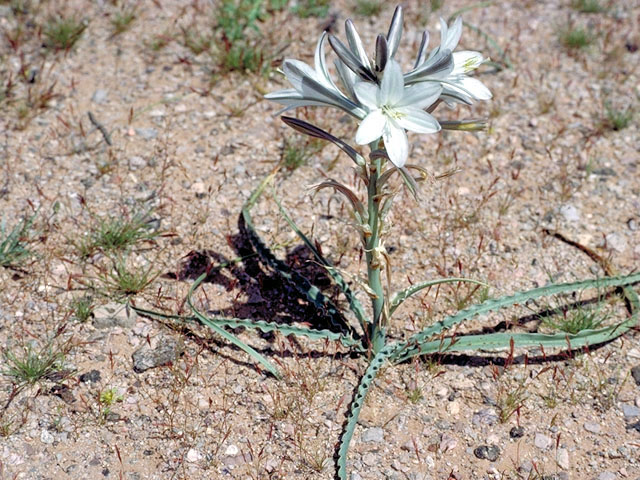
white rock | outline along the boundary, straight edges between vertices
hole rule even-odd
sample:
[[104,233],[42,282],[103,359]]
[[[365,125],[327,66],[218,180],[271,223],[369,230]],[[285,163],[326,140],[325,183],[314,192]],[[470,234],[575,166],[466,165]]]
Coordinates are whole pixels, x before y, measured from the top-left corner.
[[556,458],[556,462],[560,468],[564,470],[568,470],[570,466],[569,455],[567,449],[563,448],[559,448],[557,452]]
[[581,219],[580,210],[572,204],[566,204],[559,207],[559,212],[567,222],[576,222]]
[[47,430],[45,429],[46,430],[42,430],[40,437],[41,442],[47,444],[52,444],[54,441],[54,437],[52,433]]
[[236,445],[232,444],[228,446],[225,451],[225,455],[230,456],[234,456],[238,454],[239,453],[239,449]]
[[552,446],[553,440],[549,437],[540,433],[536,433],[534,440],[534,443],[536,447],[543,450],[547,449]]
[[193,449],[189,449],[186,456],[186,460],[189,462],[193,463],[197,462],[203,458],[202,454],[196,450],[192,448]]

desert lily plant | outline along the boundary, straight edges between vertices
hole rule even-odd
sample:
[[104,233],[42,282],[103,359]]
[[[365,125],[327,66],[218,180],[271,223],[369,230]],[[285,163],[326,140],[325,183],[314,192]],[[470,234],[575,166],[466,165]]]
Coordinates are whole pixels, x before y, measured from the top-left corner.
[[[399,364],[417,356],[465,351],[513,349],[520,347],[576,349],[609,341],[625,333],[635,324],[640,306],[637,294],[628,286],[640,280],[640,274],[550,285],[483,302],[442,319],[404,340],[392,339],[389,328],[395,314],[408,298],[435,285],[457,282],[483,283],[476,280],[463,278],[428,279],[391,293],[390,259],[383,242],[392,231],[387,217],[398,189],[391,188],[390,179],[397,175],[411,194],[418,197],[418,180],[428,175],[426,167],[409,162],[408,132],[434,134],[443,129],[480,130],[487,124],[482,120],[451,121],[434,117],[438,105],[454,106],[492,98],[489,89],[470,74],[486,60],[476,51],[455,51],[462,32],[462,22],[459,18],[449,25],[442,19],[440,45],[428,50],[429,36],[425,31],[414,65],[405,73],[395,56],[401,41],[403,22],[402,8],[395,10],[388,33],[378,35],[371,59],[352,22],[346,21],[346,43],[325,32],[318,40],[313,67],[297,60],[285,60],[282,70],[291,87],[266,95],[267,99],[280,103],[285,111],[310,106],[337,108],[352,116],[359,123],[354,136],[356,145],[367,145],[370,151],[366,157],[348,143],[305,121],[287,116],[282,117],[283,121],[298,132],[334,143],[354,162],[355,169],[366,190],[360,195],[351,187],[334,179],[316,185],[315,189],[330,188],[343,195],[350,206],[353,224],[366,256],[366,281],[362,287],[372,306],[367,311],[340,273],[301,230],[276,199],[281,215],[323,267],[345,297],[355,320],[347,320],[337,306],[314,285],[275,256],[258,235],[250,211],[278,172],[273,172],[263,180],[244,205],[240,221],[261,261],[277,272],[330,319],[330,328],[319,329],[306,325],[283,325],[275,322],[230,318],[211,317],[196,309],[190,297],[207,276],[206,272],[195,281],[186,299],[195,314],[190,317],[169,316],[176,319],[200,321],[246,352],[277,378],[281,376],[271,362],[225,329],[240,327],[338,342],[368,359],[368,366],[355,391],[336,453],[338,479],[346,480],[348,449],[366,396],[379,370],[386,364]],[[614,325],[583,330],[572,334],[564,332],[552,334],[506,332],[472,335],[447,334],[454,328],[474,317],[543,297],[592,288],[622,288],[630,311],[630,317]],[[334,81],[326,62],[325,50],[327,42],[335,54],[334,68],[339,80]],[[164,317],[168,316],[136,308],[139,312]]]

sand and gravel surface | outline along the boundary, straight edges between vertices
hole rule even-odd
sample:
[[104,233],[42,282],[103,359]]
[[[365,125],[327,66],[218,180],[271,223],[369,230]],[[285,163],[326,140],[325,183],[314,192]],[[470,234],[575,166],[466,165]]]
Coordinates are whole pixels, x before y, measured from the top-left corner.
[[[0,89],[14,82],[10,97],[0,96],[0,214],[6,233],[23,218],[34,217],[22,240],[31,254],[17,265],[0,267],[0,479],[332,479],[336,471],[333,456],[350,400],[367,361],[336,344],[235,329],[236,335],[272,360],[285,375],[281,382],[266,374],[247,356],[201,325],[142,316],[125,307],[127,298],[139,306],[170,314],[188,314],[185,298],[193,280],[210,266],[232,262],[209,277],[193,298],[197,308],[220,315],[312,324],[326,321],[280,277],[253,257],[238,222],[242,204],[261,180],[281,162],[287,149],[306,142],[274,116],[279,108],[261,96],[286,85],[275,69],[286,56],[312,62],[317,37],[327,26],[343,38],[343,21],[352,16],[368,46],[387,28],[395,4],[385,1],[376,16],[356,15],[353,2],[332,1],[327,18],[302,18],[289,8],[267,14],[257,23],[269,70],[264,75],[225,70],[219,65],[220,36],[214,31],[216,2],[164,0],[134,2],[134,18],[122,33],[114,34],[114,19],[129,7],[118,2],[80,0],[35,2],[0,2]],[[496,62],[477,73],[495,95],[491,101],[434,113],[440,118],[488,117],[488,132],[410,135],[412,160],[436,175],[456,169],[456,174],[422,184],[419,202],[403,191],[396,199],[387,243],[395,289],[429,277],[464,276],[488,283],[488,291],[464,284],[436,288],[407,303],[395,318],[390,335],[399,339],[473,302],[547,284],[604,276],[603,266],[574,245],[544,232],[556,232],[601,256],[618,272],[629,273],[640,267],[640,137],[637,124],[640,93],[640,3],[602,0],[605,11],[583,14],[569,1],[445,1],[437,12],[429,14],[431,1],[407,1],[400,61],[409,66],[424,27],[432,31],[432,45],[438,44],[438,19],[467,6],[461,48],[479,50]],[[539,349],[431,357],[382,370],[365,403],[349,455],[350,479],[429,480],[523,479],[640,480],[640,336],[636,331],[589,352],[544,352]],[[274,196],[356,287],[364,271],[362,253],[341,198],[325,189],[314,194],[309,187],[327,178],[355,182],[349,159],[327,145],[293,168],[283,167],[253,212],[257,231],[281,259],[311,279],[348,310],[319,267],[279,214]],[[528,304],[476,319],[460,331],[481,333],[514,323],[527,330],[554,328],[535,314],[563,302],[596,298],[589,308],[607,324],[627,316],[623,303],[603,290]],[[98,229],[114,219],[143,222],[142,237],[125,248],[87,248]],[[42,26],[57,14],[73,17],[85,25],[73,49],[50,52]],[[338,111],[307,108],[296,114],[351,142],[357,125]],[[12,360],[35,354],[53,359],[50,371],[30,385],[9,374]],[[561,40],[566,28],[584,28],[591,42],[583,48],[568,48]],[[146,275],[140,292],[130,296],[117,285],[127,271]],[[187,47],[187,36],[214,35],[205,51]],[[610,115],[629,111],[629,124],[614,130]],[[50,88],[52,94],[42,106],[33,103]],[[79,302],[86,301],[91,315],[79,315]],[[19,24],[24,29],[18,46],[12,42]]]

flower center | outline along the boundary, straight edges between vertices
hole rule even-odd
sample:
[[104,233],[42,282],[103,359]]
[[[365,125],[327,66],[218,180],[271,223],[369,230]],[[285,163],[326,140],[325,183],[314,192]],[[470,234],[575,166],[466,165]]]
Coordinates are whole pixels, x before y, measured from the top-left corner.
[[393,107],[389,105],[385,105],[380,108],[381,109],[384,115],[389,117],[395,120],[397,120],[406,116],[407,115],[393,108]]

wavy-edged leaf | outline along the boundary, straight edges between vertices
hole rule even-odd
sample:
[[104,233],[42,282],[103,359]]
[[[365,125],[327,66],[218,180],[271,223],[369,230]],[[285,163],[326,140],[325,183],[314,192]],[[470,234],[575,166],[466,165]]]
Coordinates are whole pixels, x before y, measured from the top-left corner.
[[374,356],[360,381],[355,395],[351,403],[347,417],[346,423],[340,438],[337,454],[337,464],[338,468],[337,475],[340,480],[347,480],[347,471],[346,464],[349,446],[366,396],[371,387],[378,372],[389,356],[392,349],[387,347]]
[[241,349],[259,363],[277,379],[282,379],[281,375],[277,369],[266,358],[251,347],[243,342],[234,335],[228,332],[205,316],[194,307],[191,297],[194,291],[206,277],[207,273],[205,272],[193,283],[187,295],[187,303],[195,315],[202,323],[206,325],[219,335],[236,346]]
[[419,345],[427,341],[433,336],[453,326],[478,315],[494,311],[530,300],[559,293],[575,291],[588,288],[596,288],[619,287],[625,286],[640,282],[640,273],[620,277],[610,277],[560,284],[554,284],[495,299],[490,299],[480,304],[461,311],[442,320],[414,335],[397,347],[401,349],[411,345]]
[[344,279],[331,263],[323,256],[314,245],[299,228],[283,208],[280,201],[274,194],[274,199],[277,204],[281,214],[290,227],[303,242],[312,252],[317,260],[327,271],[334,282],[345,296],[349,304],[350,308],[360,323],[363,329],[368,322],[363,306],[353,293]]
[[[277,331],[285,336],[293,335],[306,337],[315,340],[329,340],[339,342],[344,346],[352,349],[358,352],[362,352],[366,351],[361,342],[347,336],[325,329],[321,330],[308,327],[300,327],[261,320],[232,318],[228,317],[206,317],[211,321],[222,327],[236,328],[241,327],[249,329],[258,330],[268,333]],[[197,316],[183,316],[170,314],[166,314],[146,309],[129,304],[129,307],[137,313],[148,317],[182,321],[183,322],[201,322]]]
[[389,316],[391,316],[400,305],[407,299],[416,293],[426,288],[441,284],[462,282],[471,283],[488,287],[490,286],[483,282],[471,279],[454,277],[455,278],[445,278],[426,281],[415,284],[395,293],[390,301],[389,310]]
[[265,177],[244,204],[241,214],[241,219],[244,223],[249,240],[263,262],[275,270],[320,311],[326,315],[334,331],[338,332],[357,341],[360,337],[351,325],[347,323],[334,303],[323,294],[316,286],[312,284],[303,276],[291,269],[274,255],[264,243],[255,230],[250,211],[266,187],[273,179],[277,172],[276,168],[272,173]]
[[399,349],[394,352],[392,356],[393,363],[400,363],[416,356],[435,353],[446,353],[450,352],[509,349],[513,341],[513,347],[535,347],[540,346],[550,348],[559,348],[568,350],[605,343],[614,339],[625,333],[635,325],[638,319],[638,314],[636,313],[623,322],[604,328],[593,330],[585,330],[575,334],[560,333],[552,334],[530,333],[509,333],[505,332],[480,335],[472,335],[449,337]]

